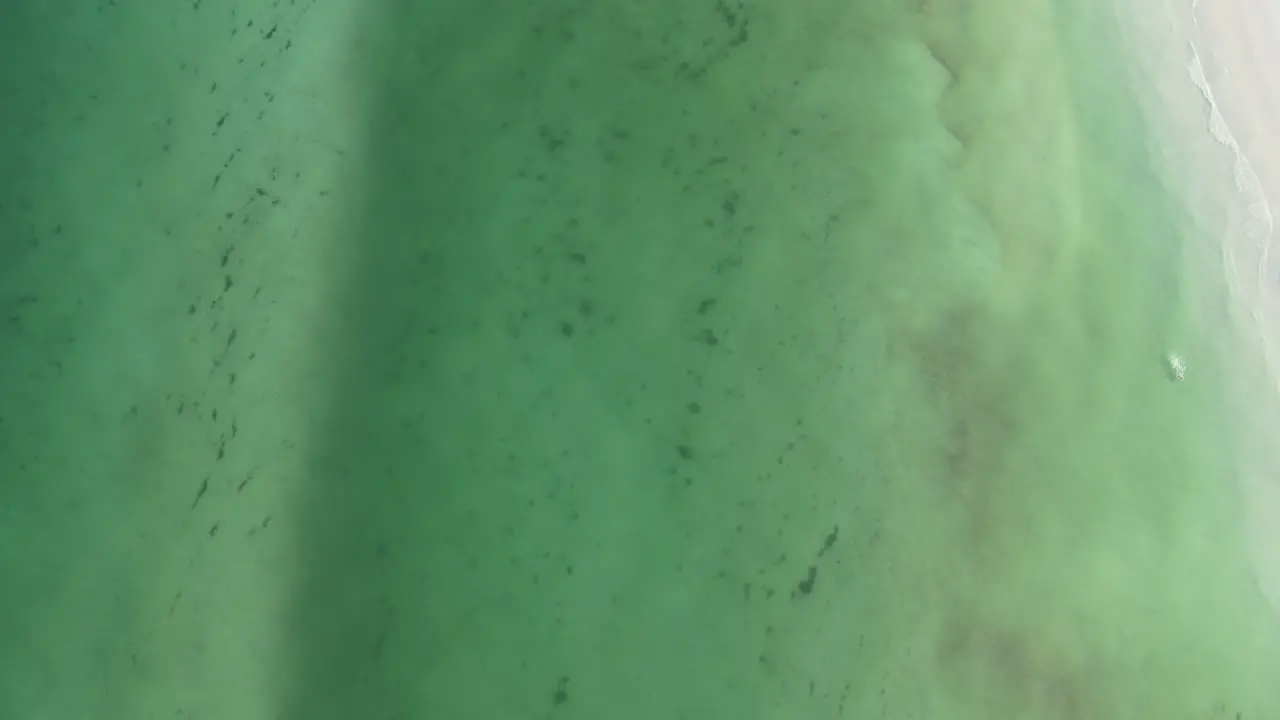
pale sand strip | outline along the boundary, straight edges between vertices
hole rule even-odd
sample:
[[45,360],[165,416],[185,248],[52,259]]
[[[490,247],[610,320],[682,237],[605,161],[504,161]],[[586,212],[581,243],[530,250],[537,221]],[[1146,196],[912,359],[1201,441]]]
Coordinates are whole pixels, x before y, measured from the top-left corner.
[[[1265,378],[1254,375],[1254,389],[1277,388],[1280,375],[1280,274],[1277,270],[1280,253],[1273,252],[1274,224],[1268,200],[1280,193],[1280,25],[1280,6],[1268,0],[1218,0],[1192,3],[1194,48],[1204,73],[1198,79],[1210,105],[1211,130],[1217,140],[1227,146],[1233,158],[1233,177],[1239,194],[1232,220],[1223,239],[1225,265],[1237,306],[1246,322],[1246,351],[1261,352],[1266,368]],[[1280,613],[1280,459],[1280,424],[1274,419],[1280,411],[1280,394],[1267,392],[1259,394],[1254,407],[1242,407],[1241,448],[1244,471],[1240,480],[1248,500],[1246,508],[1256,576],[1261,590]],[[1241,358],[1245,369],[1252,365],[1248,358]]]
[[[1268,200],[1280,191],[1280,6],[1273,0],[1165,0],[1144,6],[1129,18],[1131,34],[1149,53],[1139,61],[1141,73],[1155,83],[1150,96],[1162,110],[1165,136],[1159,139],[1169,170],[1187,180],[1186,196],[1219,254],[1230,294],[1230,309],[1235,333],[1224,339],[1233,349],[1232,363],[1239,399],[1228,400],[1237,416],[1242,489],[1254,570],[1260,589],[1280,615],[1280,392],[1280,299],[1280,248],[1274,248],[1274,225]],[[1209,253],[1194,254],[1197,265],[1206,265]]]
[[1271,247],[1274,225],[1267,201],[1280,187],[1280,146],[1273,140],[1280,117],[1280,97],[1275,84],[1280,55],[1273,41],[1280,35],[1280,14],[1266,2],[1243,3],[1238,0],[1216,0],[1210,3],[1192,3],[1192,46],[1199,68],[1191,67],[1193,78],[1211,105],[1210,129],[1216,139],[1228,148],[1234,157],[1233,173],[1235,185],[1248,211],[1239,228],[1229,228],[1228,254],[1232,276],[1242,282],[1235,288],[1262,322],[1278,311]]

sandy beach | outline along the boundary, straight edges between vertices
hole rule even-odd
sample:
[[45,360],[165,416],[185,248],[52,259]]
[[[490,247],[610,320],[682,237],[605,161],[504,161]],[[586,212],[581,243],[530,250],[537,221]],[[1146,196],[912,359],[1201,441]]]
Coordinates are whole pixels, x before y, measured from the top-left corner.
[[1151,120],[1152,134],[1170,178],[1181,178],[1180,191],[1202,237],[1187,255],[1188,263],[1203,268],[1220,267],[1227,290],[1224,306],[1206,309],[1207,314],[1220,318],[1224,331],[1217,340],[1230,357],[1230,405],[1238,468],[1235,478],[1244,495],[1242,513],[1248,526],[1257,583],[1280,615],[1280,566],[1274,549],[1280,546],[1280,525],[1275,519],[1280,508],[1280,454],[1277,450],[1280,374],[1280,287],[1274,250],[1275,230],[1270,201],[1280,187],[1280,146],[1271,130],[1280,119],[1280,98],[1271,79],[1272,68],[1280,67],[1280,9],[1275,4],[1223,0],[1212,2],[1166,2],[1146,6],[1129,14],[1120,8],[1118,15],[1136,51],[1131,71]]
[[[1271,202],[1280,192],[1280,145],[1274,128],[1280,127],[1280,93],[1276,88],[1275,68],[1280,67],[1280,7],[1274,3],[1225,0],[1193,3],[1190,32],[1194,81],[1201,85],[1207,107],[1210,133],[1223,148],[1218,154],[1230,159],[1234,193],[1226,199],[1226,216],[1222,236],[1224,270],[1232,287],[1233,314],[1240,337],[1240,388],[1252,399],[1238,408],[1242,472],[1240,478],[1245,491],[1258,580],[1280,619],[1280,480],[1280,376],[1280,262]],[[1197,59],[1203,75],[1194,73]],[[1229,184],[1219,175],[1218,182],[1225,188]]]

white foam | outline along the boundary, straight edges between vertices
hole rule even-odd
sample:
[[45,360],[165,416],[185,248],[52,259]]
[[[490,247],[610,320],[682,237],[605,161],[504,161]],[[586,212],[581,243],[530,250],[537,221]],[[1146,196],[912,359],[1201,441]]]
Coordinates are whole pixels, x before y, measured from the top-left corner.
[[[1247,197],[1249,218],[1244,221],[1242,234],[1256,245],[1259,256],[1255,275],[1256,295],[1251,301],[1242,287],[1236,263],[1237,255],[1226,238],[1223,242],[1223,261],[1229,289],[1254,321],[1257,334],[1262,343],[1265,361],[1280,392],[1280,377],[1272,348],[1264,330],[1265,314],[1264,309],[1269,294],[1275,294],[1274,289],[1268,288],[1266,280],[1270,270],[1270,252],[1275,229],[1273,216],[1262,184],[1251,163],[1237,141],[1219,107],[1204,68],[1199,49],[1194,39],[1189,41],[1190,58],[1187,64],[1188,76],[1207,102],[1209,109],[1208,128],[1212,136],[1221,144],[1230,149],[1234,156],[1232,168],[1234,183],[1238,192]],[[1192,0],[1191,19],[1197,38],[1200,30],[1196,12],[1200,0]]]
[[[1189,75],[1209,104],[1209,129],[1214,138],[1234,153],[1233,174],[1237,191],[1246,196],[1248,216],[1238,234],[1235,227],[1223,238],[1221,246],[1227,285],[1234,299],[1253,324],[1254,336],[1260,346],[1264,368],[1276,391],[1280,394],[1280,374],[1277,370],[1275,329],[1268,333],[1272,311],[1280,306],[1280,287],[1268,288],[1267,277],[1275,274],[1270,261],[1271,244],[1274,233],[1274,221],[1262,184],[1219,109],[1211,86],[1204,72],[1198,48],[1193,40],[1190,44]],[[1241,479],[1248,501],[1245,506],[1255,584],[1260,594],[1270,606],[1275,617],[1280,618],[1280,565],[1274,557],[1274,548],[1280,540],[1280,526],[1275,521],[1275,512],[1280,506],[1280,476],[1271,464],[1274,460],[1274,424],[1264,420],[1254,427],[1251,419],[1244,433],[1243,448],[1247,456],[1260,458],[1261,465],[1250,459]],[[1254,243],[1258,249],[1256,276],[1257,295],[1251,298],[1244,292],[1237,250],[1234,239],[1241,236]],[[1191,0],[1191,17],[1196,38],[1201,35],[1196,12],[1200,0]],[[1275,407],[1273,402],[1263,404],[1267,408]]]

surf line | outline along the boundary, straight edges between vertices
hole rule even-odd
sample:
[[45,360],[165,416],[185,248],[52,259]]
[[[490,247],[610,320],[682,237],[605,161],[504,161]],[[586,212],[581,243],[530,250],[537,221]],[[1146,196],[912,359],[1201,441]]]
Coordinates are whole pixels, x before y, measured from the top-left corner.
[[[1262,183],[1229,127],[1219,108],[1212,88],[1205,73],[1199,49],[1195,40],[1200,38],[1200,27],[1196,13],[1200,0],[1191,0],[1191,17],[1195,38],[1188,40],[1190,55],[1186,68],[1188,75],[1208,104],[1210,132],[1219,143],[1230,149],[1234,156],[1232,170],[1237,191],[1246,198],[1248,212],[1256,226],[1245,220],[1244,235],[1260,247],[1260,258],[1257,265],[1256,280],[1257,295],[1251,303],[1241,286],[1229,232],[1221,241],[1224,271],[1232,294],[1253,322],[1255,335],[1261,344],[1262,358],[1280,393],[1280,379],[1273,344],[1268,338],[1265,315],[1269,297],[1266,279],[1269,270],[1271,245],[1274,232],[1274,221]],[[1256,234],[1257,225],[1261,226],[1261,239]]]
[[[1250,162],[1232,133],[1218,106],[1211,86],[1204,71],[1202,60],[1195,40],[1188,40],[1191,56],[1187,64],[1188,75],[1209,105],[1209,129],[1215,140],[1231,150],[1234,156],[1233,172],[1236,188],[1242,194],[1258,198],[1248,205],[1249,214],[1262,225],[1261,258],[1258,264],[1256,281],[1259,293],[1265,293],[1265,278],[1274,230],[1274,221],[1264,189]],[[1191,0],[1191,20],[1198,38],[1200,29],[1196,13],[1200,0]]]

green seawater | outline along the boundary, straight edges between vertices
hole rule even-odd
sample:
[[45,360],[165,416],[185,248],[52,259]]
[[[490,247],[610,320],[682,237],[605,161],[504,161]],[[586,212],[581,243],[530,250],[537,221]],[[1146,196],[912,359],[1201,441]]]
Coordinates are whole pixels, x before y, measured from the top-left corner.
[[[1110,2],[1034,0],[617,0],[42,2],[18,0],[0,12],[0,168],[0,718],[395,720],[869,718],[949,720],[1280,717],[1280,626],[1255,582],[1242,521],[1222,259],[1153,141]],[[1171,377],[1169,352],[1187,358],[1186,380]]]

